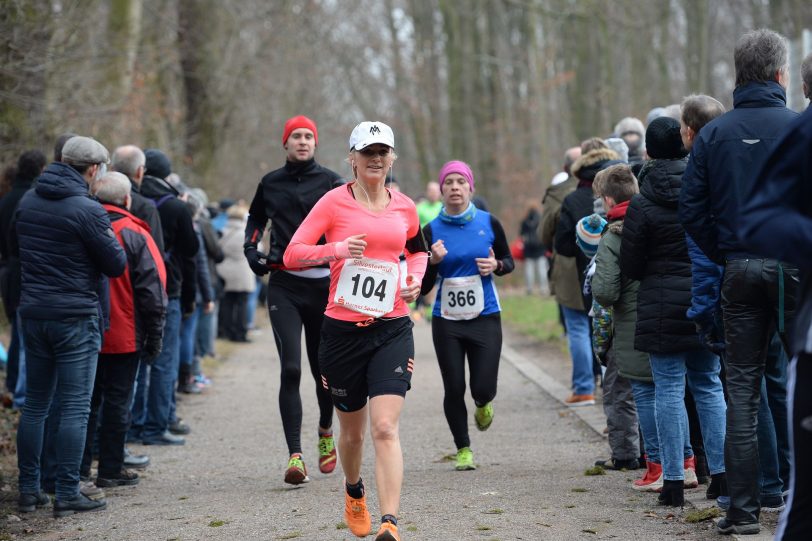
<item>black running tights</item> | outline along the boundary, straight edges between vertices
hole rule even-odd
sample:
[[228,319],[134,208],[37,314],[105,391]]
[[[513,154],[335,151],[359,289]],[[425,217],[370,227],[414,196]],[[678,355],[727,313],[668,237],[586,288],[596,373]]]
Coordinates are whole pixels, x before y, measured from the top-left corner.
[[465,378],[465,360],[467,355],[469,367],[471,394],[477,406],[485,405],[495,397],[502,342],[501,318],[498,313],[479,317],[465,321],[450,321],[435,316],[432,320],[432,332],[434,345],[442,376],[445,391],[443,407],[457,449],[470,446],[467,413],[465,402],[466,383]]
[[322,320],[329,292],[329,278],[319,279],[301,278],[282,271],[277,271],[269,278],[268,307],[277,349],[281,363],[281,380],[279,396],[279,405],[287,446],[290,453],[301,453],[302,402],[299,391],[301,375],[301,334],[304,327],[307,355],[316,390],[319,409],[319,425],[323,428],[331,428],[333,408],[329,392],[322,387],[318,363],[318,349]]

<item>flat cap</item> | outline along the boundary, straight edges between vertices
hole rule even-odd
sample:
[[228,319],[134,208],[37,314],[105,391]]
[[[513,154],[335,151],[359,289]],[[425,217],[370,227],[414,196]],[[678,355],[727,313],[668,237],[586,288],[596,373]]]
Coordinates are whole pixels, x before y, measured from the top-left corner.
[[100,143],[93,138],[76,135],[67,140],[62,150],[62,160],[64,163],[80,165],[90,165],[109,162],[109,151]]

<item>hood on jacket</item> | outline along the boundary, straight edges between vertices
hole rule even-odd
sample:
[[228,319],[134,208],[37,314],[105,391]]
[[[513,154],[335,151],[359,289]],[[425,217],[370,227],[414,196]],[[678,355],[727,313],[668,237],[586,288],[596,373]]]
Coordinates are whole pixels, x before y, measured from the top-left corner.
[[89,196],[89,187],[84,177],[69,165],[59,162],[54,162],[47,166],[36,182],[35,190],[38,195],[47,199],[61,199],[73,196]]
[[166,195],[172,195],[177,197],[179,193],[173,186],[166,181],[150,175],[145,175],[143,178],[140,191],[142,196],[152,199],[158,199]]
[[583,182],[592,182],[598,172],[613,162],[620,163],[618,154],[612,150],[607,148],[602,148],[590,151],[582,156],[572,165],[571,170],[573,175]]
[[640,172],[639,179],[641,195],[661,206],[672,208],[678,208],[679,196],[683,174],[687,165],[687,158],[679,159],[659,159],[647,161]]

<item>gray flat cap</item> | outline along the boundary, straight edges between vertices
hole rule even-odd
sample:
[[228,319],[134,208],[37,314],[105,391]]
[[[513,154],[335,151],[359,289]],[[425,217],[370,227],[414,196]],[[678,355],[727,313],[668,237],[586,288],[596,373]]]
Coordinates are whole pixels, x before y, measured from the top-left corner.
[[104,146],[93,138],[81,136],[73,136],[65,144],[62,150],[62,161],[69,164],[84,165],[90,165],[109,162],[109,152]]

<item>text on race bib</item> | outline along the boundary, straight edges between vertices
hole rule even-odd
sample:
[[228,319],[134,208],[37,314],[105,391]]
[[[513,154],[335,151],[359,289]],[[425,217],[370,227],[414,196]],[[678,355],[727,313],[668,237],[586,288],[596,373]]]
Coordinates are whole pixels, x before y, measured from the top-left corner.
[[441,314],[444,319],[455,320],[468,320],[478,317],[484,308],[484,292],[481,277],[477,275],[462,277],[444,278],[442,282]]
[[348,309],[367,315],[379,317],[393,311],[400,274],[398,263],[366,258],[345,260],[344,265],[340,274],[334,298],[335,303]]

